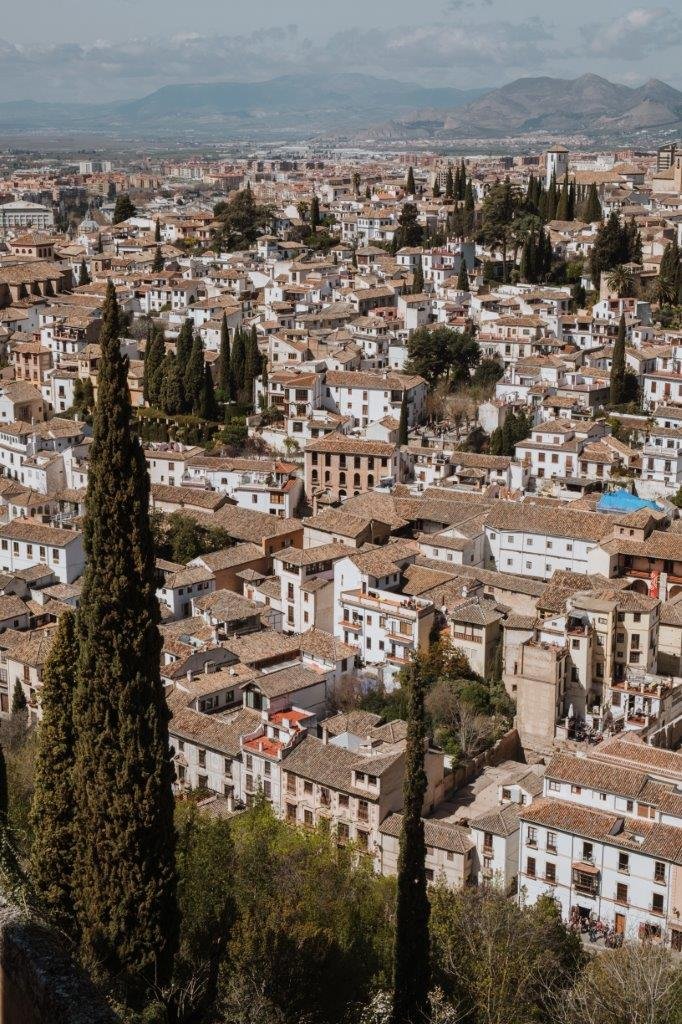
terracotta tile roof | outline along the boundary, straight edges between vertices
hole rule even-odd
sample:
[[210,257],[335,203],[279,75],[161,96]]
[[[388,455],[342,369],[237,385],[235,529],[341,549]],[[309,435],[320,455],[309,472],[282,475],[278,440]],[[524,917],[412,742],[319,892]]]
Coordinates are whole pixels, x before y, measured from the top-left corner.
[[[433,819],[422,819],[424,827],[424,837],[426,845],[435,849],[451,852],[464,856],[476,845],[466,829],[456,825]],[[394,813],[387,816],[382,823],[379,830],[380,834],[399,839],[401,833],[403,817],[402,813]]]
[[519,827],[519,814],[520,806],[516,804],[508,804],[500,808],[472,819],[469,823],[470,827],[479,831],[491,833],[498,836],[507,837],[518,831]]
[[561,507],[539,507],[530,503],[496,502],[489,513],[486,524],[486,529],[491,530],[532,533],[587,541],[598,542],[611,534],[613,530],[613,518],[599,513],[577,512]]

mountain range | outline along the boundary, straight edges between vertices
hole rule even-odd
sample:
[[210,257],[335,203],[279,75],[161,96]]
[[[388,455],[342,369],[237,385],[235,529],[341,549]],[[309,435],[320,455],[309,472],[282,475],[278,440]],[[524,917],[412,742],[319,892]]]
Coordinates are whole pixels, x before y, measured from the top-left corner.
[[503,138],[544,131],[555,133],[582,133],[592,137],[682,128],[682,92],[656,79],[634,89],[591,74],[570,80],[547,77],[522,78],[493,90],[460,90],[452,88],[431,88],[363,74],[340,73],[334,75],[311,73],[282,76],[265,81],[245,83],[234,82],[165,86],[139,99],[103,104],[68,104],[21,101],[0,103],[0,132],[89,131],[125,136],[141,134],[150,137],[193,135],[233,137],[282,136],[307,138],[324,133],[355,135],[370,131],[375,138]]

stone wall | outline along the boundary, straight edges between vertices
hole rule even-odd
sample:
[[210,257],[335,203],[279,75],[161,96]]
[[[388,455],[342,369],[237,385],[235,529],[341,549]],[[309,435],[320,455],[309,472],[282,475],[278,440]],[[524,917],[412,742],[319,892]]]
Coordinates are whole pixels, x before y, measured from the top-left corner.
[[64,939],[30,920],[14,906],[3,903],[0,907],[0,1024],[116,1024],[117,1018],[83,972],[74,965],[64,948]]

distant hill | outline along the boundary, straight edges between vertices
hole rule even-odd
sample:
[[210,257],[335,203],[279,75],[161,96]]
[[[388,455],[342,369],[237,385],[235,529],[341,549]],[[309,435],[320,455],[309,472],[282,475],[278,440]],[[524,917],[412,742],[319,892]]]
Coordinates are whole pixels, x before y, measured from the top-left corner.
[[682,92],[654,79],[635,89],[589,74],[573,80],[544,77],[521,78],[497,89],[464,91],[450,88],[428,88],[400,81],[353,73],[325,74],[311,73],[282,76],[261,82],[167,85],[137,100],[103,104],[60,104],[23,101],[0,103],[0,131],[43,131],[110,132],[120,136],[179,137],[184,134],[204,137],[267,136],[308,137],[319,133],[356,134],[369,130],[375,139],[394,140],[415,138],[472,137],[492,139],[541,131],[557,134],[579,132],[593,137],[682,125]]
[[0,128],[25,129],[45,128],[114,129],[121,131],[143,128],[153,131],[167,131],[227,128],[271,130],[284,127],[303,131],[354,128],[387,119],[398,118],[419,110],[447,112],[482,95],[483,90],[459,90],[452,88],[429,88],[368,75],[340,73],[335,75],[307,74],[281,76],[267,81],[244,83],[234,82],[165,86],[137,100],[117,103],[89,105],[24,102],[0,103]]
[[450,113],[444,120],[443,129],[446,134],[456,132],[477,135],[498,136],[544,130],[557,132],[568,131],[583,131],[591,134],[598,130],[634,130],[674,124],[682,120],[682,93],[659,80],[651,80],[641,87],[633,88],[613,83],[596,75],[588,74],[572,80],[544,77],[522,78],[487,93],[482,97]]

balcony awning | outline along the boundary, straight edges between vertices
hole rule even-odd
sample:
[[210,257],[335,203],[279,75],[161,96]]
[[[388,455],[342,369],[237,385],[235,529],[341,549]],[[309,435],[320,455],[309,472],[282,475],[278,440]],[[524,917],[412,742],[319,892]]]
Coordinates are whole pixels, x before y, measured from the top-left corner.
[[592,864],[585,862],[573,862],[572,867],[574,871],[578,871],[596,876],[599,874],[599,869]]

